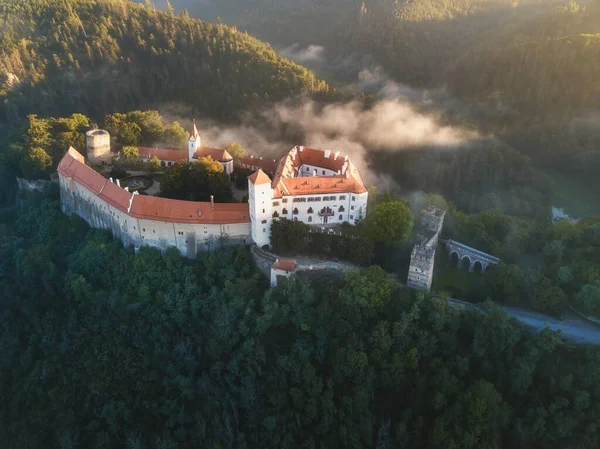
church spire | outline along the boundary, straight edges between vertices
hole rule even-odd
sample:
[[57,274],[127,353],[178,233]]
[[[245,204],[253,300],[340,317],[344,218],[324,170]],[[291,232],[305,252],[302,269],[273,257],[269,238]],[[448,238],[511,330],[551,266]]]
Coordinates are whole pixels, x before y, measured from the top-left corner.
[[190,137],[191,137],[195,140],[198,136],[199,134],[196,126],[195,119],[193,119],[193,125],[192,129],[190,133]]

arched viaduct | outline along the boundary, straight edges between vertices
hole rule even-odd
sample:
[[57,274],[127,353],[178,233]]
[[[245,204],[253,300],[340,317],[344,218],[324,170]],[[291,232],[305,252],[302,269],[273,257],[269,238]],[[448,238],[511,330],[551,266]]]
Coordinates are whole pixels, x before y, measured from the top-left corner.
[[459,267],[468,268],[469,272],[474,272],[479,264],[481,273],[485,272],[490,264],[498,264],[502,261],[499,258],[470,247],[461,243],[449,239],[442,241],[450,254],[450,262],[456,253]]

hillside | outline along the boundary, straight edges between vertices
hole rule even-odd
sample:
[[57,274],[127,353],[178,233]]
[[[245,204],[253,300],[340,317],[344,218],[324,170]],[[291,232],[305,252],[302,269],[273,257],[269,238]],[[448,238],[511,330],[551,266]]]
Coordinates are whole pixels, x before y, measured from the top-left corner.
[[571,117],[596,108],[600,100],[600,85],[596,82],[600,76],[600,9],[592,6],[584,8],[572,3],[538,19],[499,35],[496,40],[484,43],[465,54],[450,71],[448,82],[454,92],[464,97],[491,98],[500,100],[526,118],[550,116]]
[[223,119],[235,117],[244,110],[304,92],[321,93],[328,91],[328,86],[306,69],[280,56],[268,45],[225,25],[202,22],[183,14],[178,16],[124,0],[7,0],[0,3],[0,121],[12,124],[21,123],[27,114],[52,115],[79,112],[98,117],[106,113],[143,106],[168,103],[189,106],[195,113]]

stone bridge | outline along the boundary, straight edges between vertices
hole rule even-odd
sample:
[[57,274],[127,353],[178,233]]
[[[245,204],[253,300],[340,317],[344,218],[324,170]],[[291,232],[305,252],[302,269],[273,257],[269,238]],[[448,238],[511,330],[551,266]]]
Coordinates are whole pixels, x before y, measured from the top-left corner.
[[468,268],[469,272],[479,271],[483,273],[490,264],[498,264],[502,261],[498,258],[458,242],[449,239],[442,241],[445,245],[450,255],[451,263],[455,254],[457,258],[459,267]]

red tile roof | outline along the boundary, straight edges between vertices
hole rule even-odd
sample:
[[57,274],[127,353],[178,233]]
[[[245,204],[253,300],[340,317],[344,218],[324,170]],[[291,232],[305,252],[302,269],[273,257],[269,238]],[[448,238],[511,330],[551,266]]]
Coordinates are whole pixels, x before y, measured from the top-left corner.
[[278,161],[274,159],[264,159],[260,157],[248,156],[239,160],[239,164],[243,166],[247,166],[255,170],[261,169],[264,171],[274,173],[278,165]]
[[[206,224],[225,224],[250,223],[249,206],[245,203],[215,203],[213,207],[210,202],[193,202],[139,195],[134,195],[128,215],[136,218],[175,223]],[[75,150],[70,148],[58,165],[58,172],[63,176],[71,178],[108,203],[124,212],[127,212],[132,194],[117,186],[83,163],[83,157]]]
[[209,148],[205,147],[200,147],[196,152],[193,157],[197,159],[203,157],[211,156],[213,160],[221,162],[228,162],[233,160],[233,158],[226,150],[222,149]]
[[253,185],[271,184],[271,179],[260,169],[254,173],[250,176],[248,178]]
[[140,157],[151,159],[155,156],[162,161],[187,161],[189,156],[188,155],[188,151],[184,150],[177,150],[161,148],[145,147],[138,147]]
[[[321,150],[296,146],[280,160],[272,184],[274,192],[273,198],[280,198],[281,196],[336,193],[350,192],[355,193],[363,193],[367,191],[356,167],[344,156],[335,157],[335,153],[330,153],[329,157],[325,158],[326,152]],[[325,176],[310,176],[298,177],[300,167],[305,164],[316,166],[337,172],[341,175]]]
[[213,208],[210,202],[196,202],[176,200],[156,197],[136,195],[132,203],[130,215],[137,218],[175,223],[227,224],[242,223],[250,222],[249,209],[248,204],[242,203],[215,203]]
[[275,263],[273,263],[272,268],[288,272],[295,272],[297,267],[295,260],[289,259],[277,259]]

